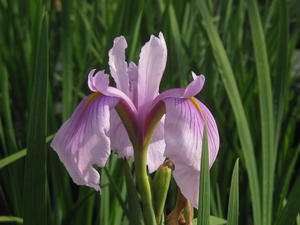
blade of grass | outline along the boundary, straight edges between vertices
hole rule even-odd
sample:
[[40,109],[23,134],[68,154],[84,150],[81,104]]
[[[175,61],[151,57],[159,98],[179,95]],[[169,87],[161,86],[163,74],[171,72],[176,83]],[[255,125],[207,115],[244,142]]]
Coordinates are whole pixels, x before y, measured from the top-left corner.
[[283,225],[290,224],[294,224],[298,213],[299,213],[300,209],[300,200],[299,196],[300,184],[300,177],[298,176],[296,180],[296,182],[292,188],[286,204],[282,211],[278,214],[281,216],[277,217],[280,219],[277,221],[276,220],[276,225]]
[[72,32],[71,23],[72,9],[73,5],[71,0],[67,0],[63,1],[62,21],[63,25],[62,33],[63,61],[63,83],[62,81],[63,86],[62,107],[62,111],[63,121],[64,121],[69,117],[72,112],[73,108],[73,102],[74,98],[72,94],[73,85],[72,60]]
[[46,131],[47,93],[48,77],[48,62],[49,58],[48,51],[48,21],[47,14],[43,14],[40,25],[35,65],[35,70],[33,82],[33,89],[31,95],[31,106],[29,114],[28,143],[28,153],[26,159],[25,169],[24,194],[24,225],[41,224],[47,225],[47,202],[46,195],[47,183],[46,160],[46,143],[45,145]]
[[[222,225],[227,224],[227,221],[222,218],[217,217],[213,216],[210,216],[209,219],[209,225]],[[196,218],[192,220],[193,224],[193,225],[197,225],[197,220]]]
[[[18,160],[19,159],[24,158],[22,157],[26,156],[27,152],[27,148],[23,149],[2,159],[0,161],[0,169]],[[46,143],[47,143],[54,137],[54,133],[53,135],[49,135],[46,139]]]
[[6,68],[1,65],[0,74],[0,80],[1,78],[0,86],[1,84],[2,104],[1,108],[3,111],[3,118],[6,126],[5,132],[7,135],[9,145],[9,149],[8,149],[10,153],[18,151],[17,150],[17,145],[14,128],[10,104],[9,86],[9,82]]
[[90,190],[84,195],[76,202],[75,203],[69,210],[65,216],[61,224],[64,225],[70,224],[71,223],[73,218],[74,218],[74,215],[84,204],[86,202],[95,194],[95,192],[94,190]]
[[289,31],[287,9],[286,1],[278,1],[279,13],[279,33],[278,46],[279,46],[278,50],[276,66],[275,86],[274,89],[276,90],[275,95],[274,101],[275,111],[275,119],[276,123],[275,132],[275,148],[277,152],[277,150],[279,141],[282,122],[285,107],[287,102],[286,99],[288,92],[288,83],[289,79],[288,64],[288,55]]
[[0,223],[4,223],[5,221],[5,223],[14,222],[19,224],[23,224],[23,219],[19,217],[7,216],[0,216]]
[[16,161],[21,158],[22,158],[27,154],[27,150],[24,150],[17,152],[6,157],[0,160],[0,169]]
[[127,217],[128,215],[128,213],[126,205],[124,200],[122,199],[121,192],[122,191],[118,190],[116,182],[115,182],[113,177],[111,175],[108,169],[105,166],[104,170],[106,175],[107,175],[110,185],[110,186],[113,190],[114,192],[114,196],[116,196],[123,210],[126,215]]
[[134,179],[131,173],[130,168],[130,167],[127,161],[124,160],[125,174],[127,188],[128,192],[127,194],[127,198],[129,209],[129,218],[130,224],[137,225],[144,225],[144,222],[143,215],[139,199],[135,184],[133,179]]
[[174,46],[177,59],[177,61],[178,71],[176,75],[179,76],[180,84],[183,86],[187,85],[186,84],[185,75],[186,75],[188,71],[187,66],[188,65],[187,60],[188,62],[187,57],[182,44],[181,37],[180,29],[179,27],[178,20],[176,17],[176,13],[172,2],[171,1],[168,7],[168,13],[170,24],[170,31],[174,40],[175,46]]
[[253,205],[252,204],[253,209],[254,223],[257,225],[261,224],[261,213],[260,192],[258,180],[257,169],[254,154],[253,144],[245,112],[242,104],[241,99],[234,76],[233,71],[221,40],[215,26],[213,24],[211,15],[209,13],[208,8],[205,1],[199,0],[196,2],[203,19],[203,23],[209,38],[217,64],[222,72],[221,71],[221,76],[234,113],[235,118],[238,131],[239,138],[241,143],[243,155],[248,175]]
[[227,217],[227,221],[228,225],[238,225],[239,206],[239,160],[238,158],[235,164],[232,176],[230,191],[229,200],[228,212]]
[[270,72],[268,59],[264,35],[256,0],[248,0],[248,11],[250,22],[253,45],[254,49],[257,73],[258,81],[261,125],[262,143],[262,175],[262,224],[267,225],[271,225],[272,211],[274,177],[274,173],[276,156],[274,146],[274,122],[272,94],[270,76]]
[[[3,123],[4,127],[3,127],[6,137],[7,149],[3,146],[4,155],[13,153],[17,151],[17,144],[14,127],[12,113],[10,104],[11,102],[10,98],[9,85],[9,81],[7,72],[6,68],[2,66],[2,63],[0,63],[0,77],[1,83],[0,81],[1,95],[1,110],[3,110]],[[14,211],[14,215],[20,216],[22,209],[20,204],[21,200],[21,191],[20,170],[22,167],[22,165],[18,164],[8,169],[8,181],[5,185],[11,190],[11,196],[13,203]]]
[[[101,189],[100,202],[100,224],[109,224],[110,210],[110,191],[109,186],[106,186]],[[102,185],[108,183],[108,178],[104,170],[101,170],[101,183]]]
[[202,145],[201,158],[200,178],[199,187],[199,195],[198,210],[197,221],[197,225],[208,225],[210,224],[209,220],[210,216],[210,182],[209,165],[208,146],[207,129],[205,124],[203,135]]

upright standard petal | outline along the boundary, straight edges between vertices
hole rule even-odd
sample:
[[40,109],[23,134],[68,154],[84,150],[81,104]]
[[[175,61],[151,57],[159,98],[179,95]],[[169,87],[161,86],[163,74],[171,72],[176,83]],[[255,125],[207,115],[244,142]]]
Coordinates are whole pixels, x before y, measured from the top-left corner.
[[164,100],[166,109],[165,126],[165,133],[164,133],[166,145],[165,156],[170,158],[174,162],[175,166],[174,177],[184,196],[191,202],[194,207],[197,207],[198,203],[198,194],[199,179],[202,144],[202,140],[205,121],[206,121],[207,127],[209,151],[209,164],[211,167],[217,155],[219,147],[219,135],[215,121],[209,110],[199,101],[194,98],[183,99],[175,98],[168,98]]
[[117,88],[124,92],[124,93],[128,95],[129,87],[129,81],[127,69],[127,63],[125,60],[125,50],[127,47],[127,43],[124,37],[122,36],[121,36],[114,39],[114,44],[112,48],[109,52],[109,63],[111,74],[111,75],[114,79],[116,83]]
[[128,68],[129,86],[129,96],[137,108],[138,96],[138,91],[137,87],[138,77],[138,68],[135,63],[131,62],[130,61]]
[[51,147],[57,152],[60,159],[63,163],[68,171],[74,182],[79,185],[84,185],[92,187],[97,190],[99,190],[99,181],[100,177],[97,171],[92,167],[95,164],[103,168],[109,156],[111,147],[109,138],[107,134],[110,128],[110,111],[118,102],[118,98],[104,96],[97,92],[88,96],[82,100],[69,120],[65,122],[59,130],[51,143]]
[[138,107],[141,108],[141,107],[148,106],[151,102],[158,94],[160,82],[166,65],[167,55],[167,50],[165,41],[161,32],[158,38],[152,35],[150,39],[143,47],[141,51],[140,56],[138,68]]

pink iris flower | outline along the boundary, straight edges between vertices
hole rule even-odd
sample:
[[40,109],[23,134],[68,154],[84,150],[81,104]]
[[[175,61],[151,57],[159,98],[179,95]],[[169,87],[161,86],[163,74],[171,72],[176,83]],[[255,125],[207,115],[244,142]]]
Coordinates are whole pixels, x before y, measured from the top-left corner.
[[95,164],[103,168],[111,153],[111,149],[120,157],[134,159],[135,146],[141,144],[147,146],[147,164],[149,173],[153,173],[164,161],[166,157],[173,161],[175,168],[173,175],[176,182],[184,196],[197,208],[200,164],[204,123],[207,127],[209,151],[209,163],[210,167],[215,160],[219,149],[219,135],[215,120],[208,108],[194,96],[200,92],[204,84],[205,79],[203,75],[198,76],[192,72],[193,81],[185,88],[175,88],[159,93],[159,87],[166,64],[167,58],[167,50],[165,41],[162,33],[157,37],[152,35],[150,39],[143,47],[140,54],[138,65],[132,62],[128,64],[125,60],[125,51],[127,44],[123,36],[115,38],[113,46],[109,53],[109,59],[110,73],[116,84],[116,88],[109,85],[109,76],[102,71],[96,72],[92,70],[88,76],[88,86],[93,93],[84,98],[73,113],[70,119],[65,122],[59,130],[51,144],[59,156],[73,180],[76,184],[90,186],[99,191],[100,176],[93,166]]

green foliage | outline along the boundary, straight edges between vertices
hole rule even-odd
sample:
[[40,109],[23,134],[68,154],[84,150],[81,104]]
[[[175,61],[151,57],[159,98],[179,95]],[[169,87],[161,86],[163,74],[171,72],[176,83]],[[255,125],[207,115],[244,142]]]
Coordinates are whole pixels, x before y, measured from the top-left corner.
[[[64,167],[48,143],[52,135],[70,115],[82,97],[89,93],[86,82],[88,71],[94,68],[108,71],[108,52],[115,36],[124,35],[128,42],[127,57],[137,63],[140,48],[149,38],[150,34],[157,34],[162,30],[168,47],[168,58],[166,70],[160,88],[185,87],[191,79],[190,70],[206,75],[206,82],[203,90],[198,96],[211,110],[216,119],[221,137],[219,156],[210,171],[210,186],[207,180],[208,170],[201,170],[207,175],[201,180],[200,192],[211,190],[200,202],[199,212],[205,213],[205,224],[231,224],[278,225],[299,223],[299,174],[300,142],[296,135],[299,130],[300,112],[299,80],[300,72],[294,60],[300,37],[299,0],[275,0],[267,1],[247,0],[148,1],[118,0],[70,0],[36,1],[0,0],[0,114],[0,216],[0,223],[14,222],[37,224],[104,225],[143,224],[143,213],[141,205],[141,197],[136,190],[131,161],[125,162],[114,155],[109,160],[105,168],[101,170],[101,195],[91,189],[74,185]],[[176,182],[171,180],[164,211],[164,219],[174,207],[177,194]],[[235,162],[240,157],[239,167]],[[201,222],[194,219],[193,224]],[[211,207],[207,206],[208,197]]]
[[199,195],[198,210],[197,221],[197,225],[209,225],[210,223],[210,184],[209,163],[208,142],[208,141],[206,124],[203,133],[202,147],[201,158],[200,178],[199,189]]
[[47,206],[48,202],[47,197],[47,165],[46,160],[47,162],[46,142],[45,144],[47,125],[46,120],[47,104],[47,89],[48,83],[49,63],[48,30],[48,15],[43,13],[40,19],[41,22],[39,26],[38,36],[37,40],[38,44],[36,50],[36,60],[34,64],[35,67],[33,81],[33,86],[31,96],[31,101],[28,103],[32,106],[29,111],[29,121],[27,143],[27,154],[25,163],[24,186],[23,193],[27,193],[24,196],[23,216],[25,225],[36,224],[47,224]]
[[235,164],[232,176],[231,184],[230,189],[229,201],[228,206],[228,210],[227,219],[228,225],[238,225],[239,205],[239,160],[237,160]]

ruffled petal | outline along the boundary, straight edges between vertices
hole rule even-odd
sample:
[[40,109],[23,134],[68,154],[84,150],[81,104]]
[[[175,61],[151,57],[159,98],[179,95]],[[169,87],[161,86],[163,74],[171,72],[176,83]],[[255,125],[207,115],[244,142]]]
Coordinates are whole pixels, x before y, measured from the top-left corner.
[[167,55],[167,50],[165,41],[161,32],[158,38],[152,35],[150,39],[143,47],[141,51],[140,56],[138,68],[138,104],[139,108],[148,106],[152,101],[158,94],[160,82],[166,65]]
[[173,97],[176,98],[187,98],[192,97],[198,94],[202,89],[204,85],[205,79],[204,75],[196,75],[193,71],[192,73],[193,81],[189,83],[187,87],[185,88],[175,88],[167,90],[158,95],[153,101],[152,103],[152,107],[153,107],[158,103],[163,100],[167,98]]
[[74,112],[69,120],[66,121],[59,130],[51,143],[51,147],[57,152],[60,159],[63,163],[75,183],[79,185],[84,185],[92,187],[96,190],[99,190],[99,181],[100,177],[97,171],[92,167],[96,163],[99,167],[103,167],[109,156],[111,147],[109,138],[107,134],[110,128],[110,111],[118,102],[118,98],[104,96],[99,93],[94,93],[83,99]]
[[174,162],[175,166],[174,177],[184,196],[191,202],[194,207],[198,207],[198,195],[199,179],[203,132],[205,120],[207,125],[208,142],[209,150],[209,164],[211,167],[217,155],[219,147],[219,135],[215,120],[209,110],[199,101],[194,98],[185,99],[175,98],[168,98],[164,100],[166,109],[165,128],[165,133],[164,133],[166,145],[165,156],[170,158]]
[[127,47],[127,43],[124,37],[122,36],[121,36],[114,39],[114,44],[112,48],[109,52],[109,63],[111,74],[111,75],[114,79],[116,83],[117,88],[124,92],[124,93],[128,95],[129,83],[129,81],[127,69],[127,63],[125,60],[125,50]]
[[197,75],[193,72],[192,71],[192,76],[194,80],[189,84],[185,90],[183,97],[188,98],[194,96],[199,93],[202,89],[205,81],[205,77],[202,75]]
[[102,71],[97,72],[94,76],[94,74],[95,70],[93,70],[89,73],[88,80],[88,84],[90,89],[95,92],[99,92],[104,95],[112,97],[117,97],[122,99],[128,105],[132,112],[136,114],[137,112],[136,108],[131,99],[125,93],[118,89],[113,87],[109,86],[109,76]]

